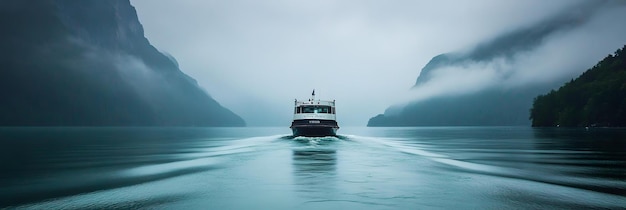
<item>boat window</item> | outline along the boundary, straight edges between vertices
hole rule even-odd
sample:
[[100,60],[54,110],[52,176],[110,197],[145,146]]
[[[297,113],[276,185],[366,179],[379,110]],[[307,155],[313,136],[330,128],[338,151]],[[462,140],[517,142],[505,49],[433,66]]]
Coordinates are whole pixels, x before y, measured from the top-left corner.
[[302,109],[302,113],[332,113],[331,111],[331,107],[329,106],[303,106]]

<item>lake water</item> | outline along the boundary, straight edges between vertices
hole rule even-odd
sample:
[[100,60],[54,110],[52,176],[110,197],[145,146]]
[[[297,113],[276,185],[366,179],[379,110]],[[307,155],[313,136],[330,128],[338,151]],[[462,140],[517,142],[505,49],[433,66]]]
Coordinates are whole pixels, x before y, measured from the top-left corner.
[[50,209],[137,208],[162,209],[467,209],[568,209],[595,208],[624,209],[626,205],[626,129],[535,129],[527,127],[450,127],[372,128],[345,127],[339,130],[340,137],[311,138],[291,137],[289,128],[0,128],[0,208]]

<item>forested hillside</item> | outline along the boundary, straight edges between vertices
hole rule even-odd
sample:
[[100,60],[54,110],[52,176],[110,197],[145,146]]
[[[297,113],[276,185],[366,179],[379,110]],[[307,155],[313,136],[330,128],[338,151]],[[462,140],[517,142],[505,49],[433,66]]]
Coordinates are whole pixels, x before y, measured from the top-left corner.
[[547,94],[539,96],[534,99],[533,105],[530,111],[530,118],[532,121],[532,126],[538,127],[557,126],[565,126],[570,127],[585,126],[621,127],[626,126],[626,57],[624,54],[625,47],[616,51],[613,55],[609,55],[593,67],[585,72],[579,77],[568,82],[557,90],[553,90]]

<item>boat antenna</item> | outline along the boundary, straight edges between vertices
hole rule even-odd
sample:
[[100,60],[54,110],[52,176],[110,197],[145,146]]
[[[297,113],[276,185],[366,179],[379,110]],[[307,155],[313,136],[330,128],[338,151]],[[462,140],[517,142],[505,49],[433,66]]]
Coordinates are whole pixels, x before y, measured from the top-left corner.
[[312,95],[312,99],[314,102],[315,98],[315,89],[313,89]]

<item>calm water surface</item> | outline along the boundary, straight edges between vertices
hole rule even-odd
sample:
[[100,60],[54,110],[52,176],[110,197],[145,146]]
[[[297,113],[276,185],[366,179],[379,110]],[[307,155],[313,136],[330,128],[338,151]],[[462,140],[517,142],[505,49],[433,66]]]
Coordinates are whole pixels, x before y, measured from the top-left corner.
[[289,128],[0,128],[0,208],[51,209],[132,208],[167,209],[462,209],[569,209],[592,208],[625,209],[626,205],[626,129],[536,129],[525,127],[419,127],[415,128],[340,128],[339,137],[311,138],[291,137]]

